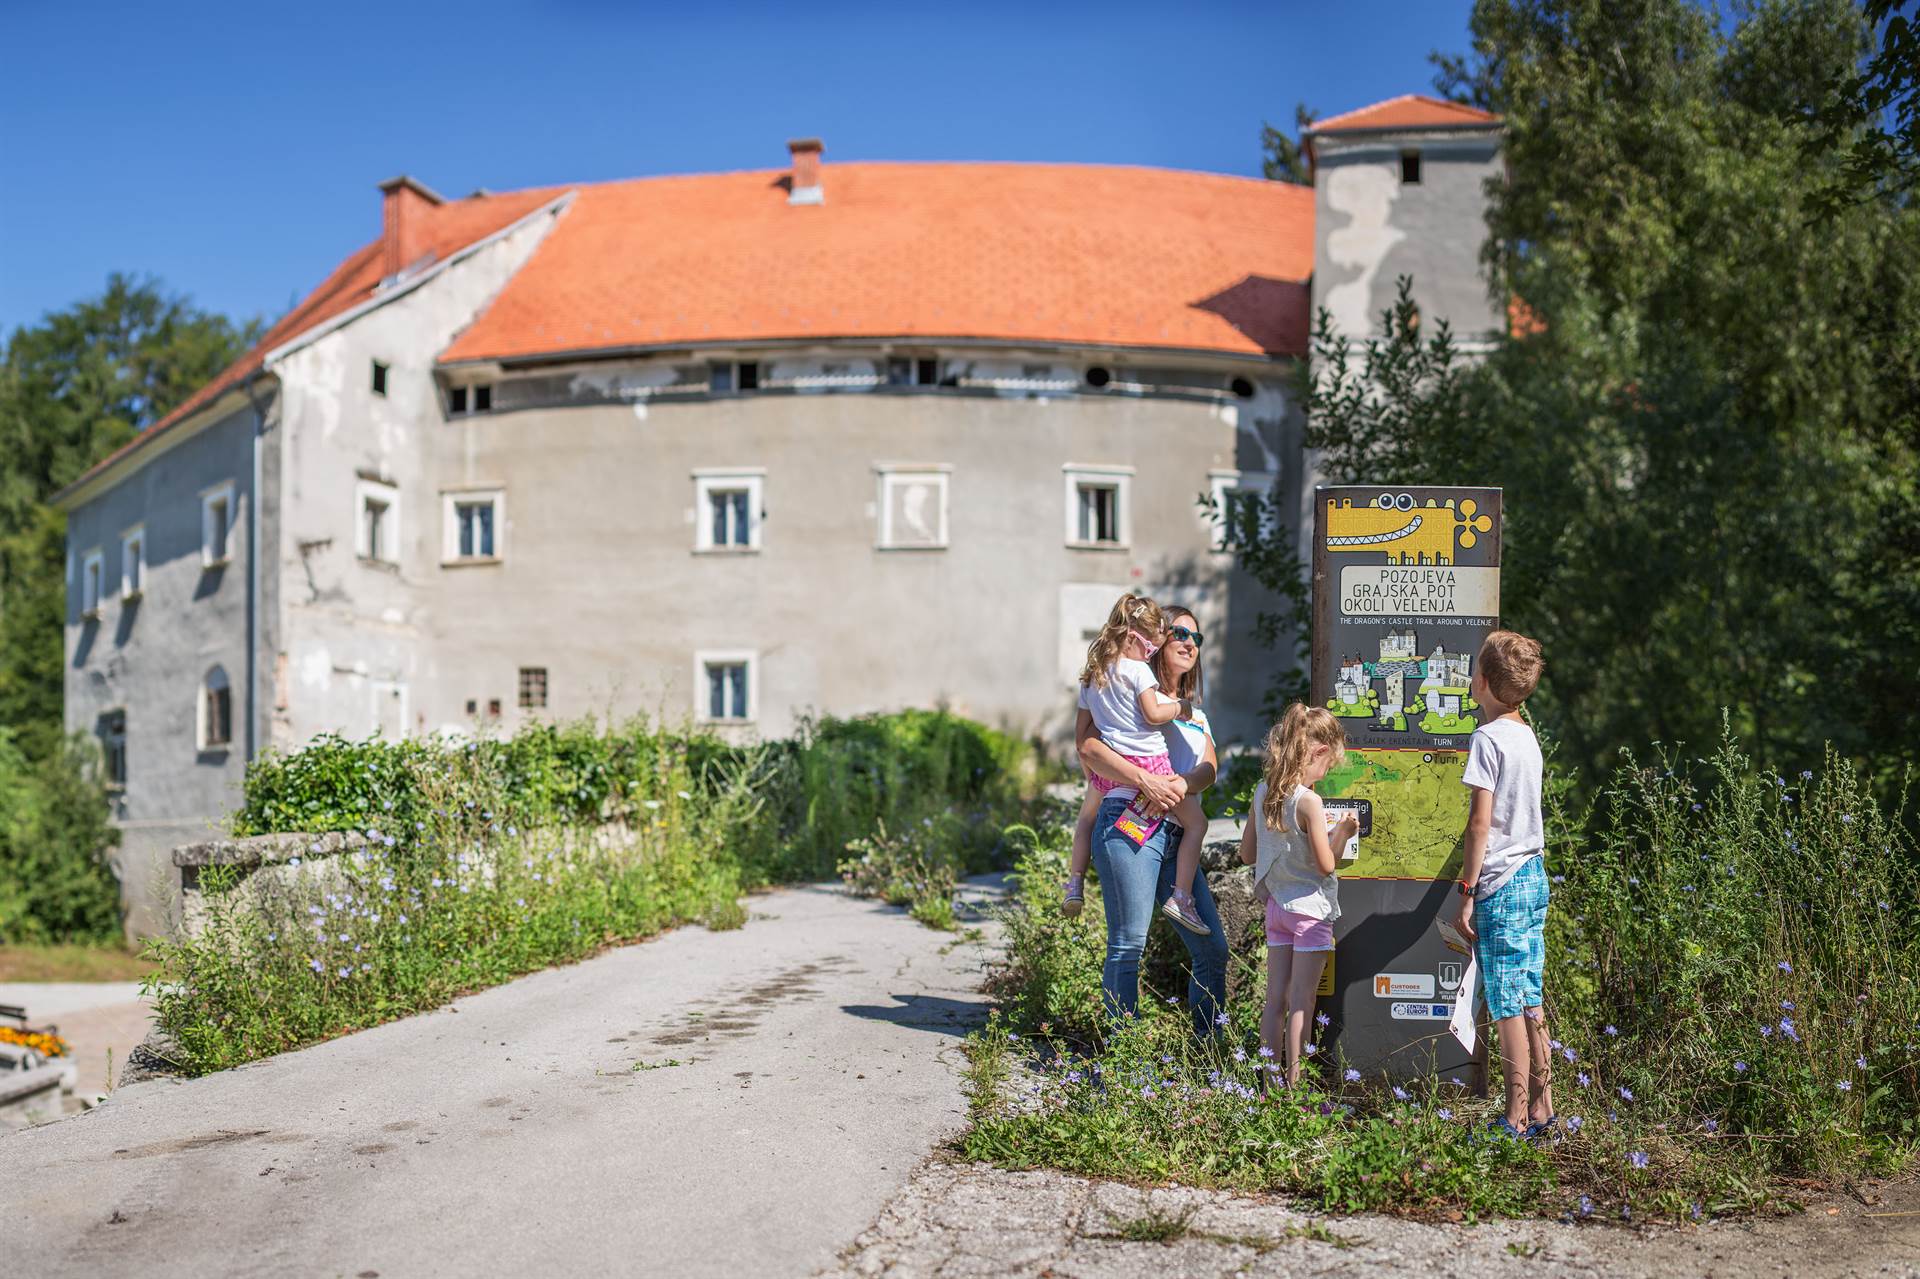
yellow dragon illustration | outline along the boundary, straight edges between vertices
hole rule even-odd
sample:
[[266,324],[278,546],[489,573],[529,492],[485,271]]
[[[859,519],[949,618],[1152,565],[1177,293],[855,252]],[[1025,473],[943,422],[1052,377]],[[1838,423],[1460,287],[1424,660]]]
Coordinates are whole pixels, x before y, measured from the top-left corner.
[[1408,493],[1383,493],[1370,504],[1355,508],[1351,499],[1328,500],[1326,549],[1335,553],[1383,553],[1390,564],[1453,564],[1456,534],[1460,548],[1471,548],[1492,526],[1491,516],[1478,513],[1474,499],[1464,499],[1457,509],[1450,498],[1443,506],[1430,499],[1423,508]]

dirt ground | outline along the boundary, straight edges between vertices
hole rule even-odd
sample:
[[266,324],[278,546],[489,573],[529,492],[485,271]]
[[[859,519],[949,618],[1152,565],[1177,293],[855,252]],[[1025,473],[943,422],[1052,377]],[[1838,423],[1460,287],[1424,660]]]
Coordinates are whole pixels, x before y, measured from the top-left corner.
[[[1788,1275],[1803,1279],[1873,1276],[1877,1279],[1920,1279],[1920,1184],[1881,1184],[1863,1188],[1864,1205],[1852,1197],[1822,1202],[1795,1216],[1679,1227],[1535,1221],[1435,1226],[1383,1216],[1331,1218],[1306,1215],[1287,1201],[1179,1188],[1144,1190],[1047,1172],[1008,1172],[985,1165],[934,1162],[921,1169],[903,1192],[823,1276],[958,1279],[963,1276],[1031,1276],[1061,1279],[1211,1279],[1217,1276],[1419,1276],[1423,1279],[1463,1279],[1503,1272],[1545,1277],[1604,1275],[1651,1279],[1690,1276],[1742,1279]],[[1124,1238],[1129,1230],[1174,1236],[1159,1242]]]

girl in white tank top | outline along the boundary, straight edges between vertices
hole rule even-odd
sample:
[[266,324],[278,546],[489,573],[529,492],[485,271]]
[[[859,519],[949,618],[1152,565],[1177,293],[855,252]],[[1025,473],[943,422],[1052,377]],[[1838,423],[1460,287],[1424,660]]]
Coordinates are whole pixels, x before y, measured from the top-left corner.
[[1355,829],[1350,815],[1329,832],[1321,799],[1311,790],[1345,754],[1345,735],[1337,719],[1324,709],[1295,702],[1266,736],[1263,782],[1256,789],[1241,843],[1240,860],[1255,867],[1257,888],[1267,907],[1268,973],[1261,1037],[1270,1061],[1284,1060],[1288,1087],[1296,1085],[1321,976],[1333,946],[1330,923],[1339,916],[1336,846],[1344,845]]

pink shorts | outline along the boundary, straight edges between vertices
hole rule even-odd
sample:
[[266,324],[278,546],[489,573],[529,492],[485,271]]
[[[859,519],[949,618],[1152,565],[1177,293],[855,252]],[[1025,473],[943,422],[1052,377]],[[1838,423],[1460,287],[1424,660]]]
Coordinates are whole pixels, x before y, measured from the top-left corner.
[[1333,951],[1334,945],[1330,923],[1281,908],[1275,901],[1268,900],[1265,910],[1266,941],[1269,947],[1289,948],[1302,952]]
[[[1169,755],[1162,754],[1142,757],[1121,755],[1122,758],[1153,775],[1170,777],[1174,776]],[[1109,793],[1119,784],[1089,771],[1088,779],[1093,788],[1102,795]]]

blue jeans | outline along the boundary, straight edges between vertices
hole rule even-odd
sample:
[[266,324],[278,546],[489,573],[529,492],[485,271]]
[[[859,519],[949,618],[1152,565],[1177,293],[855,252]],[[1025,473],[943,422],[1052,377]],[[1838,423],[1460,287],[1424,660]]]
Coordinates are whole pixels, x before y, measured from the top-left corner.
[[[1099,877],[1107,924],[1108,945],[1101,982],[1108,1012],[1116,1017],[1134,1012],[1137,1004],[1139,964],[1149,925],[1173,890],[1180,826],[1168,819],[1143,846],[1112,829],[1130,800],[1110,797],[1102,802],[1094,826],[1091,853]],[[1196,1035],[1204,1038],[1214,1031],[1214,1017],[1225,1005],[1228,946],[1204,873],[1197,873],[1192,889],[1197,913],[1211,927],[1211,935],[1201,937],[1171,923],[1190,953],[1190,977],[1187,995]]]

